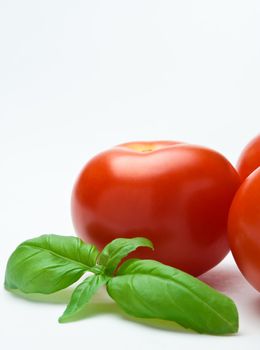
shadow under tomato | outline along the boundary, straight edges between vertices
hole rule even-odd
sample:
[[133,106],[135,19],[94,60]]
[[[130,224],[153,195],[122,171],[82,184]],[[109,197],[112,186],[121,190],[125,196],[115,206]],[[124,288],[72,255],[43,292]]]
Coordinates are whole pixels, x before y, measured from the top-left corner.
[[260,323],[260,318],[259,320],[260,312],[260,294],[257,294],[257,295],[253,297],[250,301],[250,302],[248,306],[249,307],[251,311],[253,316],[255,317],[259,325]]
[[230,266],[220,265],[205,273],[199,277],[200,280],[212,287],[223,293],[234,294],[234,291],[239,291],[242,286],[243,288],[246,283],[244,278],[238,269],[234,266]]

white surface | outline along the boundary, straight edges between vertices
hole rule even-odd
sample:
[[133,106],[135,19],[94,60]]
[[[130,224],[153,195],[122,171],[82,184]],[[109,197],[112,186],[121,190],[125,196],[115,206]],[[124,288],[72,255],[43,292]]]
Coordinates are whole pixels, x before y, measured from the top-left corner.
[[[217,149],[235,162],[243,146],[259,131],[260,59],[260,7],[257,1],[172,1],[133,0],[129,1],[23,1],[1,0],[0,5],[0,157],[1,161],[0,184],[1,241],[0,248],[0,278],[3,283],[6,260],[14,248],[23,240],[45,233],[73,234],[69,206],[71,189],[76,176],[87,159],[96,153],[115,144],[136,139],[177,139],[205,145]],[[0,290],[0,349],[73,349],[77,347],[117,349],[176,349],[180,348],[205,349],[258,349],[260,338],[260,295],[243,280],[230,257],[204,277],[209,283],[233,297],[240,311],[240,331],[237,336],[215,337],[184,333],[143,322],[135,322],[123,316],[111,305],[96,307],[93,300],[85,319],[71,324],[59,325],[57,319],[64,309],[68,295],[63,293],[60,303],[26,301]]]

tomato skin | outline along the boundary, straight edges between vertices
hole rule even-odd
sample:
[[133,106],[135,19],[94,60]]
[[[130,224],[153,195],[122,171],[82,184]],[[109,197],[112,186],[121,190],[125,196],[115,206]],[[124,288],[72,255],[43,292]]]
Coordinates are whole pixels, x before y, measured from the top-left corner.
[[238,161],[237,168],[242,180],[243,180],[249,175],[257,168],[260,166],[260,134],[258,134],[244,149]]
[[232,203],[230,210],[228,222],[228,238],[230,243],[230,247],[235,260],[241,272],[251,285],[259,291],[260,291],[260,166],[253,173],[246,178],[237,192]]
[[146,248],[141,248],[130,257],[154,259],[183,270],[194,275],[202,274],[220,262],[229,251],[227,236],[227,220],[229,207],[240,182],[237,172],[227,160],[217,152],[201,147],[173,142],[143,142],[129,143],[115,147],[98,155],[89,161],[83,169],[76,182],[72,195],[72,216],[76,232],[83,240],[96,244],[100,250],[111,240],[120,237],[129,237],[142,236],[151,239],[155,247],[155,251],[150,251]]

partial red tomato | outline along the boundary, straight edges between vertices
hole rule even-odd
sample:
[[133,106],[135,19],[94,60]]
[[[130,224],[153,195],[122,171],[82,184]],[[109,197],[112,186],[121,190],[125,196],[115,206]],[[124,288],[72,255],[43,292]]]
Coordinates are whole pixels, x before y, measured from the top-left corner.
[[101,249],[110,241],[119,237],[129,237],[141,236],[149,238],[154,244],[156,250],[150,252],[147,248],[140,248],[135,256],[142,258],[151,258],[183,270],[194,275],[198,275],[208,270],[220,262],[229,251],[227,239],[227,222],[229,207],[240,182],[237,172],[227,160],[217,152],[197,146],[167,141],[159,142],[136,142],[119,145],[96,156],[87,163],[76,182],[72,196],[72,217],[77,234],[84,240],[95,244]]
[[259,134],[245,147],[239,159],[237,167],[242,180],[243,180],[249,175],[256,169],[260,166],[260,134]]
[[233,200],[230,210],[228,224],[228,234],[231,250],[235,260],[240,270],[246,279],[260,292],[260,166],[252,174],[248,176],[239,189]]

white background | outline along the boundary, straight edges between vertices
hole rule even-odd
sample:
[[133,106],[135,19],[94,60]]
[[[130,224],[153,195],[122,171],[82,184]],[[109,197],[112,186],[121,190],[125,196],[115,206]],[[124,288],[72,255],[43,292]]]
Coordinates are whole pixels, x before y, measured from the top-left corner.
[[[0,278],[3,283],[6,259],[21,241],[44,233],[73,234],[69,205],[71,191],[75,178],[85,162],[94,154],[115,144],[132,140],[175,139],[200,144],[214,148],[226,155],[234,164],[242,148],[259,130],[260,102],[260,2],[247,0],[189,1],[140,0],[24,1],[0,0],[0,227]],[[215,337],[186,333],[166,324],[133,320],[124,315],[101,293],[89,305],[81,321],[63,325],[57,323],[58,316],[62,313],[69,296],[67,292],[51,298],[45,302],[30,301],[8,294],[1,286],[0,295],[0,349],[74,349],[78,348],[99,349],[176,349],[180,348],[207,349],[258,349],[260,340],[260,295],[244,281],[230,257],[203,277],[207,282],[234,298],[240,311],[240,332],[237,336]]]

